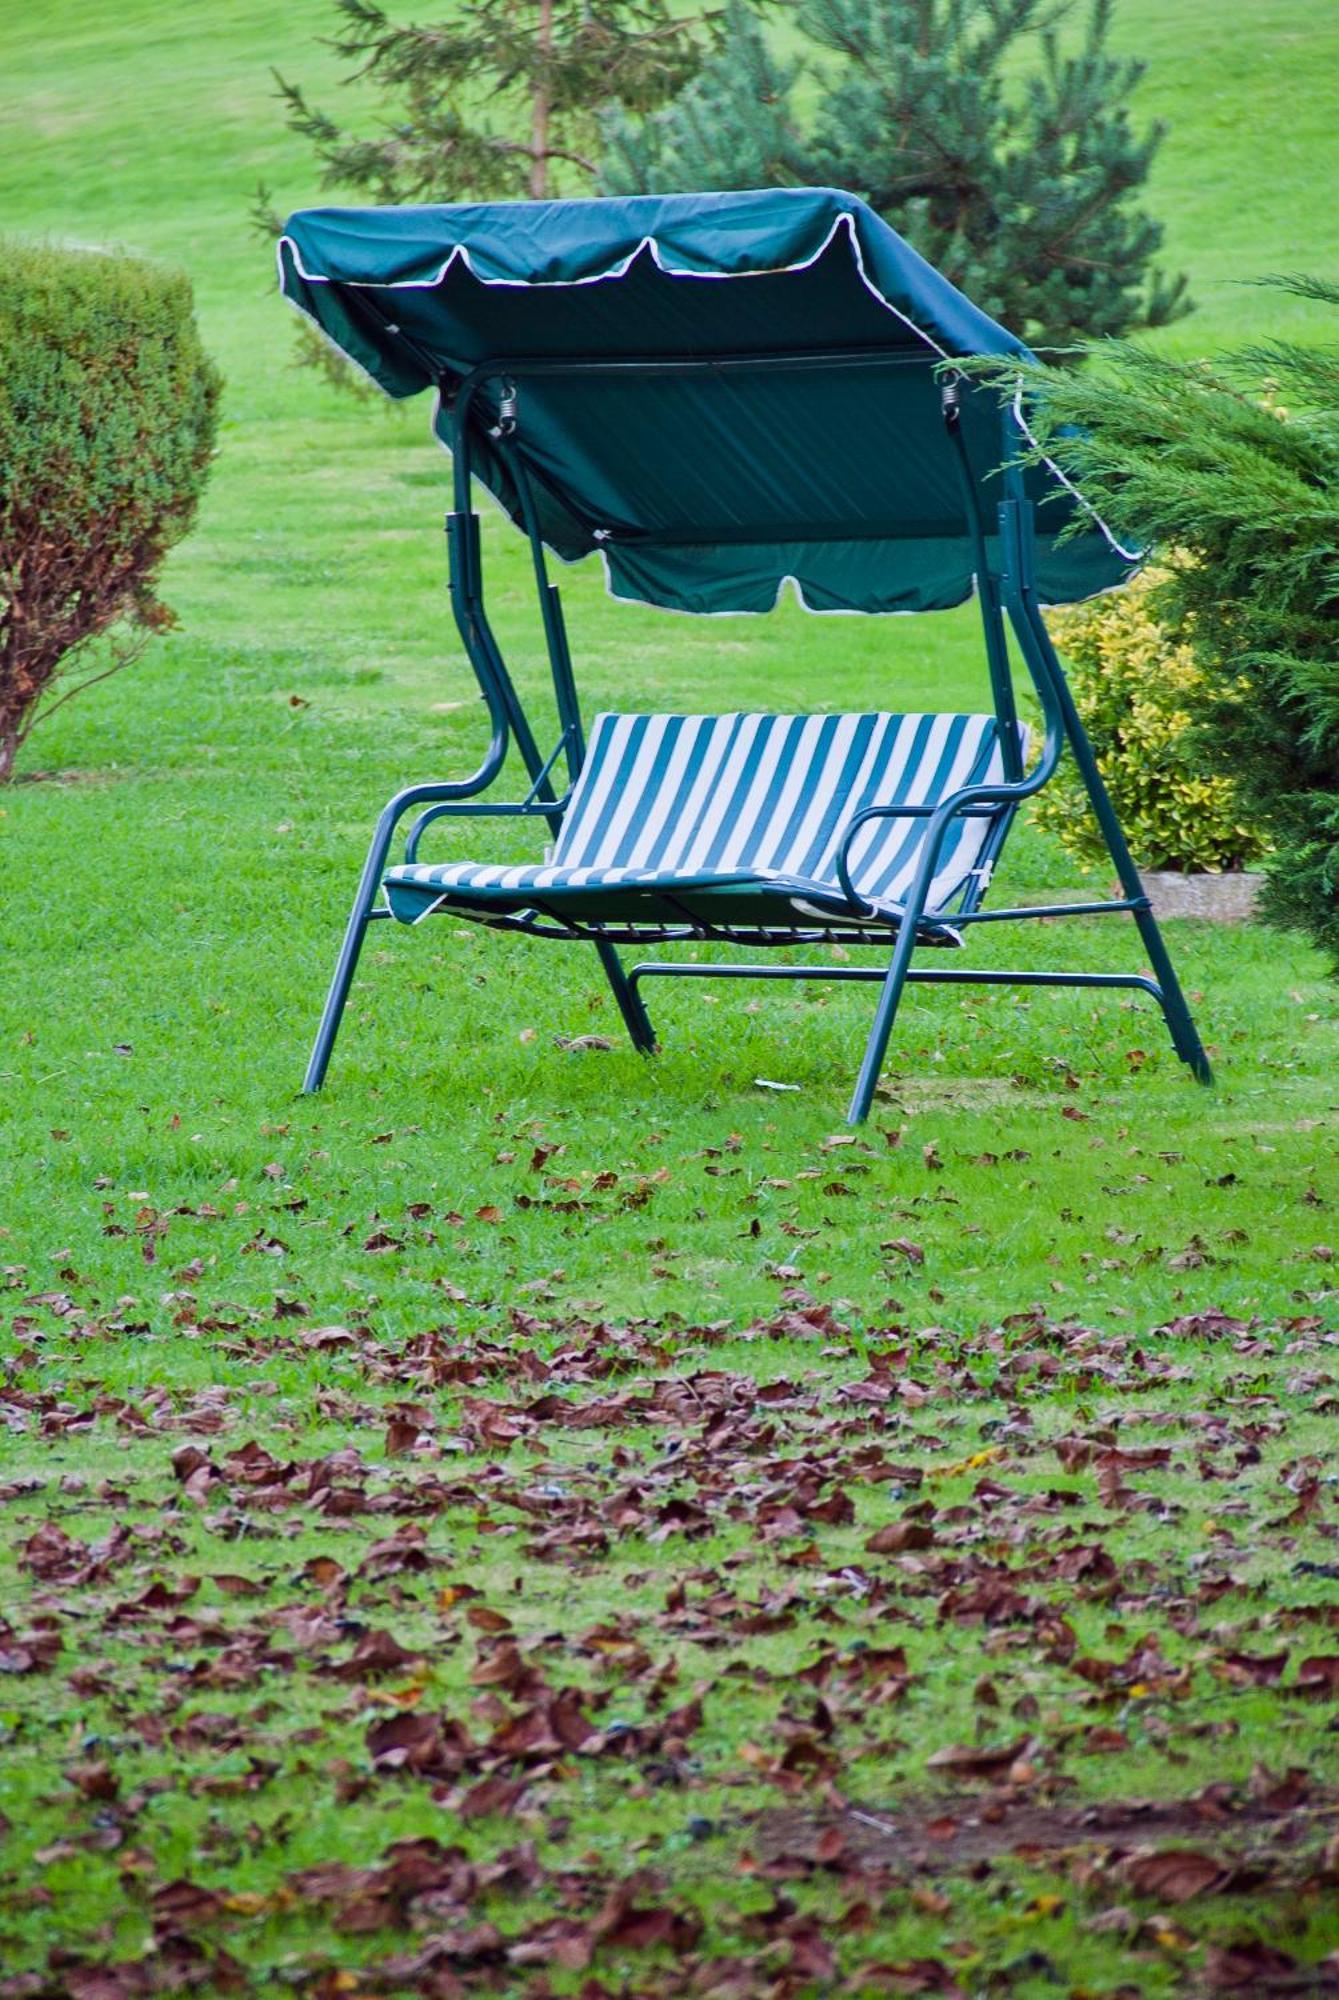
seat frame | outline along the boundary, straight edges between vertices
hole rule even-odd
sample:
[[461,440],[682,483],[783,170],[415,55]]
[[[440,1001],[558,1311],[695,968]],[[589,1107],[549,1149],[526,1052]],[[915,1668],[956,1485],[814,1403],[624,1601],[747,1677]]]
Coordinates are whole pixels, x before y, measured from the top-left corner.
[[[1004,765],[1002,781],[965,786],[934,803],[867,807],[847,823],[837,873],[852,907],[849,920],[739,928],[691,918],[682,925],[580,922],[542,907],[482,921],[489,927],[593,945],[633,1044],[649,1056],[657,1047],[641,988],[651,977],[785,979],[870,982],[881,988],[847,1115],[853,1125],[868,1116],[903,990],[912,983],[1122,989],[1146,993],[1159,1005],[1176,1053],[1202,1083],[1211,1082],[1211,1068],[1041,614],[1034,577],[1034,520],[1019,474],[1017,417],[1006,403],[1001,412],[1006,444],[998,519],[1003,561],[992,571],[978,494],[959,429],[958,379],[950,373],[943,382],[943,411],[975,553],[977,594]],[[585,740],[559,592],[549,579],[529,472],[513,444],[526,379],[554,373],[663,375],[726,366],[718,360],[572,361],[543,358],[488,362],[439,382],[451,418],[454,504],[447,518],[450,596],[455,620],[487,705],[492,735],[475,773],[457,782],[412,784],[390,799],[376,822],[303,1083],[309,1093],[322,1086],[369,923],[392,916],[380,895],[393,841],[403,821],[413,813],[402,859],[413,864],[426,829],[441,818],[540,818],[556,833],[585,755]],[[960,815],[989,816],[994,823],[951,927],[1081,916],[1127,916],[1133,920],[1148,960],[1148,972],[1098,972],[913,965],[916,947],[957,941],[925,909],[947,828]],[[531,552],[560,728],[552,752],[542,756],[485,610],[478,515],[473,508],[472,434],[481,429],[516,485]],[[1074,757],[1115,870],[1121,894],[1108,899],[984,909],[981,902],[1017,808],[1047,785],[1065,751]],[[899,922],[878,924],[846,872],[850,841],[865,822],[880,816],[925,818],[925,837]],[[624,968],[618,945],[689,942],[761,948],[829,943],[892,949],[886,965],[850,965],[649,960]],[[1012,631],[1041,705],[1045,727],[1039,760],[1024,773],[1006,631]],[[479,798],[501,774],[513,741],[531,782],[523,799],[496,803]],[[814,356],[732,356],[729,366],[813,367]],[[562,795],[553,786],[560,762],[568,779]],[[907,364],[892,355],[874,357],[892,366]],[[825,356],[828,366],[852,357]]]

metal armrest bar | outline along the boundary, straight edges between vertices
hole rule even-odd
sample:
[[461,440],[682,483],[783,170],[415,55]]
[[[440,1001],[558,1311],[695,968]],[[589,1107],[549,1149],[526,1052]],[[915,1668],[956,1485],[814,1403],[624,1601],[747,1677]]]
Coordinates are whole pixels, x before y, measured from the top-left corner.
[[[863,817],[876,817],[928,819],[940,810],[944,801],[920,803],[890,803],[886,805],[874,805],[865,809],[852,825],[852,832]],[[999,810],[998,805],[981,805],[965,809],[960,816],[965,817],[993,818]]]
[[411,828],[406,844],[405,865],[416,862],[419,843],[423,833],[430,824],[442,817],[536,817],[549,818],[565,809],[570,800],[570,792],[555,802],[534,799],[533,792],[524,801],[493,803],[446,802],[432,806],[418,817]]
[[1031,775],[1021,781],[964,787],[933,806],[909,809],[902,804],[871,805],[856,813],[843,829],[836,856],[836,875],[851,905],[866,915],[875,913],[875,905],[858,892],[851,878],[848,859],[851,844],[862,826],[875,820],[911,816],[928,818],[923,852],[935,860],[948,822],[955,816],[984,816],[973,808],[989,807],[988,817],[1031,796],[1045,786],[1058,762],[1062,742],[1057,728],[1048,728],[1042,756]]

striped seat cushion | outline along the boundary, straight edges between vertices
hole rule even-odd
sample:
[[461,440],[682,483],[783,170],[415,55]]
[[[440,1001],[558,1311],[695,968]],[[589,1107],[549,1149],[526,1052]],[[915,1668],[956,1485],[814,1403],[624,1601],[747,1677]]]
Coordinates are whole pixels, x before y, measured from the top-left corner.
[[[997,720],[986,715],[888,714],[797,716],[739,713],[716,716],[599,715],[551,857],[541,865],[411,864],[390,870],[385,883],[393,912],[411,921],[435,908],[515,910],[540,904],[592,910],[613,891],[653,899],[656,890],[691,899],[693,892],[749,889],[784,898],[801,914],[831,916],[847,906],[835,872],[841,833],[855,814],[869,805],[933,803],[965,785],[1001,779],[1003,769]],[[895,817],[868,823],[855,837],[849,859],[854,884],[880,911],[896,917],[911,882],[926,827],[925,819]],[[927,906],[929,914],[946,911],[966,885],[994,822],[984,816],[951,823]]]

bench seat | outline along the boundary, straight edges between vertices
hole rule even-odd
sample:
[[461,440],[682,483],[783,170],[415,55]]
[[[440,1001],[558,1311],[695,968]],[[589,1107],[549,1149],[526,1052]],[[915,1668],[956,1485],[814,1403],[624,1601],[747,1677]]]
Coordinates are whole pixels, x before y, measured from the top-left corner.
[[[736,713],[723,715],[602,714],[595,717],[585,758],[549,858],[528,864],[414,861],[388,870],[384,886],[391,914],[407,923],[440,911],[490,923],[534,912],[564,923],[793,930],[822,927],[896,929],[928,825],[925,816],[893,816],[868,823],[856,833],[847,856],[850,876],[868,909],[854,909],[837,878],[837,852],[852,817],[870,806],[933,805],[965,786],[1002,780],[1004,772],[999,726],[993,715],[875,713],[805,716]],[[999,815],[954,819],[946,833],[922,928],[927,942],[958,942],[945,918],[978,898],[982,859]]]

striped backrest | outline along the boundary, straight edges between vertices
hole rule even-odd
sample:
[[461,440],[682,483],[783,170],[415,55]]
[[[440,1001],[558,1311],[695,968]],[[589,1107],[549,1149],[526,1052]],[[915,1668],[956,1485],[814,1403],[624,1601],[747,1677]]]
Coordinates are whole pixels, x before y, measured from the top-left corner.
[[[736,712],[717,716],[600,714],[593,722],[588,750],[552,856],[555,867],[632,868],[677,878],[754,872],[836,884],[835,858],[842,832],[854,814],[870,804],[934,803],[961,786],[1003,777],[998,724],[994,715],[868,714],[789,716]],[[922,817],[872,822],[857,835],[851,850],[851,876],[863,894],[881,902],[899,902],[909,886],[926,823]],[[940,909],[967,879],[988,834],[990,820],[979,818],[952,823],[927,907]]]

